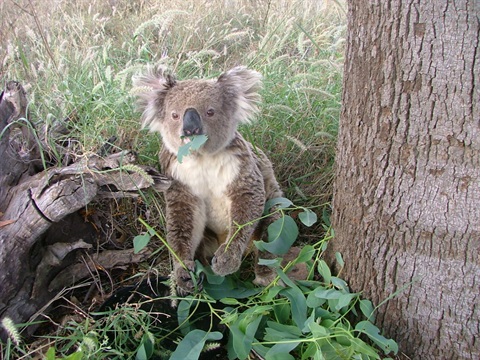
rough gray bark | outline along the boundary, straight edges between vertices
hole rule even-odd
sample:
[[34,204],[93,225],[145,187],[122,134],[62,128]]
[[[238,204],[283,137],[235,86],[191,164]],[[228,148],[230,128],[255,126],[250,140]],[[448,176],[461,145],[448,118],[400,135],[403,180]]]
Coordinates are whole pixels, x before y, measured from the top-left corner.
[[333,210],[333,221],[336,237],[331,243],[329,252],[341,251],[347,267],[343,272],[354,291],[362,291],[377,304],[405,285],[411,283],[403,292],[380,308],[376,321],[386,334],[399,342],[401,350],[414,359],[480,359],[480,93],[479,70],[480,6],[477,0],[447,1],[353,1],[349,3],[348,32],[342,111],[336,161],[337,165]]
[[[0,318],[9,317],[16,323],[25,322],[52,299],[61,288],[72,285],[73,281],[87,277],[97,264],[105,268],[146,260],[148,253],[133,254],[133,249],[115,252],[110,251],[92,254],[81,265],[75,264],[75,250],[93,248],[86,238],[92,234],[81,229],[83,221],[75,221],[74,215],[93,200],[104,197],[123,197],[136,196],[137,191],[154,185],[160,191],[165,190],[170,184],[169,180],[150,168],[133,165],[136,159],[132,152],[126,151],[104,156],[97,155],[83,156],[76,163],[63,158],[65,165],[43,169],[42,165],[49,164],[49,156],[45,151],[51,144],[43,143],[41,139],[67,132],[63,126],[53,126],[54,132],[34,128],[25,118],[27,102],[25,93],[21,85],[10,81],[0,96],[0,307]],[[67,154],[69,150],[57,148],[55,154]]]

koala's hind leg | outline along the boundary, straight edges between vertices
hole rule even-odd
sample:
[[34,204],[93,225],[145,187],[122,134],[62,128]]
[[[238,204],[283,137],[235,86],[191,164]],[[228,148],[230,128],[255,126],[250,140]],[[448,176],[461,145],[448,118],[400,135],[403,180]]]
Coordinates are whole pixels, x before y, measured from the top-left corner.
[[[255,246],[255,278],[253,283],[260,286],[267,286],[273,282],[277,276],[275,269],[267,266],[258,264],[259,259],[274,259],[280,256],[278,256],[267,252],[259,251]],[[254,240],[263,240],[264,242],[268,242],[268,226],[281,217],[280,213],[275,213],[270,216],[261,220],[254,234]],[[308,269],[305,263],[294,264],[287,274],[288,277],[293,280],[305,280],[308,276]],[[281,265],[283,268],[291,261],[296,259],[300,252],[301,248],[297,247],[291,247],[287,253],[283,257]]]
[[252,172],[246,171],[244,177],[240,178],[232,189],[227,195],[230,201],[230,222],[229,231],[225,242],[219,246],[212,260],[212,269],[216,274],[224,276],[236,272],[239,268],[242,262],[243,256],[249,245],[254,231],[257,225],[257,220],[261,217],[264,207],[265,195],[262,178],[252,170]]
[[[261,251],[254,247],[255,251],[255,278],[253,283],[260,286],[266,286],[273,282],[277,275],[276,272],[273,268],[263,265],[258,264],[259,259],[275,259],[277,256],[273,254],[266,252]],[[268,231],[267,233],[268,226],[279,218],[281,214],[275,213],[266,218],[262,219],[259,223],[254,233],[253,240],[263,240],[264,242],[268,242]]]
[[204,202],[199,199],[188,191],[186,187],[180,183],[175,181],[165,193],[167,208],[167,241],[174,252],[182,262],[182,264],[173,256],[174,268],[174,279],[176,282],[179,295],[185,295],[194,291],[197,284],[194,283],[190,273],[195,270],[194,256],[201,241],[202,241],[206,222],[206,212]]

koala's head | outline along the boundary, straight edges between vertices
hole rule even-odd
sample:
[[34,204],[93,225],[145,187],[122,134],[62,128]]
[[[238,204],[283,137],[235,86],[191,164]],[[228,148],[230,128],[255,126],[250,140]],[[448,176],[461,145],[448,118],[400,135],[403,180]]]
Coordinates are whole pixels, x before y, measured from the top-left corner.
[[187,141],[186,137],[193,135],[208,135],[208,140],[198,152],[212,154],[220,151],[230,143],[234,137],[238,124],[250,122],[257,111],[260,98],[259,91],[261,87],[261,76],[258,72],[242,67],[236,67],[212,80],[193,80],[177,81],[173,75],[168,74],[162,69],[150,70],[144,75],[134,78],[134,86],[144,91],[139,92],[137,103],[140,111],[143,111],[142,118],[142,126],[161,133],[165,145],[172,153],[176,154],[179,148]]

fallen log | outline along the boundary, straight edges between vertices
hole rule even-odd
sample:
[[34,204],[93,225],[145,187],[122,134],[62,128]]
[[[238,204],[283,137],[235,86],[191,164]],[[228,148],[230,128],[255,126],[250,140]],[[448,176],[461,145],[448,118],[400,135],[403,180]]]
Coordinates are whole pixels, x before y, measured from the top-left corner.
[[[119,250],[116,257],[113,251],[91,254],[89,261],[76,262],[79,254],[92,248],[92,244],[83,239],[89,236],[88,231],[79,231],[81,221],[73,221],[80,211],[93,201],[107,197],[121,198],[138,196],[138,191],[152,186],[159,191],[164,191],[170,184],[170,180],[150,167],[135,165],[136,157],[134,152],[127,150],[105,156],[105,146],[99,154],[78,154],[72,159],[71,151],[57,144],[55,149],[56,161],[47,152],[52,145],[45,140],[68,132],[68,128],[59,121],[48,129],[43,128],[37,129],[26,117],[27,100],[25,91],[19,83],[12,81],[7,83],[5,89],[0,95],[0,313],[0,320],[8,316],[15,323],[25,322],[52,300],[58,290],[72,285],[72,281],[88,277],[94,267],[98,265],[106,269],[132,262],[144,261],[149,255],[148,251],[133,255],[133,249]],[[2,328],[1,336],[4,340],[6,335]]]

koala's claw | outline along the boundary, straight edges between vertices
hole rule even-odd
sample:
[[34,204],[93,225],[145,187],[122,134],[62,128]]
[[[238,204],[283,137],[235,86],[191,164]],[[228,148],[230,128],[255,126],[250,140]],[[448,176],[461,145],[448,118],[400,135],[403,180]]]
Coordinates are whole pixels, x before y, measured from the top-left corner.
[[197,283],[195,284],[192,278],[191,274],[194,270],[195,266],[193,261],[185,261],[185,265],[187,266],[188,270],[180,266],[176,269],[174,274],[177,287],[177,291],[178,295],[183,296],[193,293],[196,289],[200,291],[202,288],[202,284],[204,279],[204,275],[205,274],[201,273],[197,280]]
[[212,269],[214,273],[221,276],[225,276],[231,274],[235,272],[240,268],[241,262],[241,257],[236,254],[230,248],[227,252],[226,249],[225,244],[222,244],[215,253],[215,254],[212,260]]

